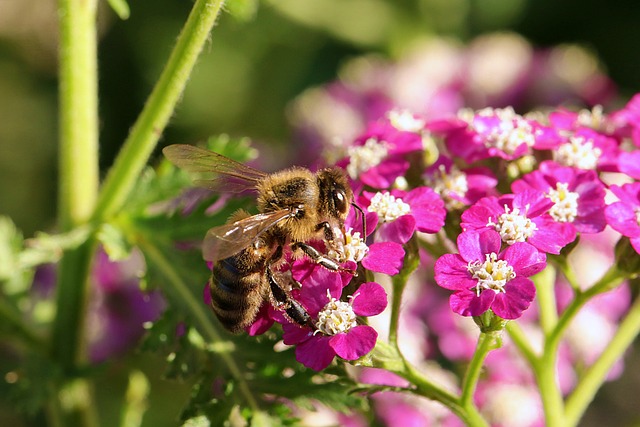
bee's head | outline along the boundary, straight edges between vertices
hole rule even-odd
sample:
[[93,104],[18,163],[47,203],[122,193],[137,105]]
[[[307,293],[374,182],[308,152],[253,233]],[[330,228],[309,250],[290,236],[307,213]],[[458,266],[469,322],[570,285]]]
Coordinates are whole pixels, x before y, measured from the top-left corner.
[[336,218],[343,222],[349,211],[353,198],[353,192],[349,184],[346,176],[343,170],[335,167],[324,169],[318,172],[318,183],[320,192],[320,207],[324,215],[330,218]]

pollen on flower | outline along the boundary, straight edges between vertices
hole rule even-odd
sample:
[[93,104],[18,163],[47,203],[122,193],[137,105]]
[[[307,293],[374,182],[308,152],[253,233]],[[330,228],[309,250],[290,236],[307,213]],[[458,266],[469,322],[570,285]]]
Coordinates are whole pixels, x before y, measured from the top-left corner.
[[498,260],[496,253],[486,254],[485,262],[473,261],[468,263],[467,268],[473,279],[477,279],[478,283],[473,289],[478,297],[482,291],[490,289],[497,293],[500,292],[506,292],[504,288],[507,282],[517,276],[512,267],[505,260]]
[[456,167],[452,166],[448,174],[444,165],[440,165],[437,172],[432,175],[425,176],[426,184],[431,187],[434,191],[440,195],[444,202],[447,210],[452,210],[464,208],[464,203],[459,200],[464,197],[468,190],[468,183],[466,175]]
[[329,248],[328,255],[331,258],[341,263],[348,261],[360,262],[365,257],[369,250],[369,248],[361,236],[360,232],[353,233],[353,229],[347,229],[344,237],[344,241],[341,239],[336,239],[333,241],[328,243]]
[[592,170],[596,169],[597,163],[602,154],[602,150],[594,146],[593,141],[580,137],[570,137],[568,142],[559,146],[557,150],[553,152],[553,157],[556,162],[562,165],[588,170]]
[[595,105],[591,110],[587,109],[583,109],[579,111],[577,118],[577,123],[582,126],[589,127],[593,129],[599,130],[603,130],[606,122],[604,112],[602,105]]
[[492,227],[500,234],[502,241],[510,245],[514,244],[516,242],[525,242],[537,229],[537,225],[524,215],[521,215],[519,208],[514,208],[512,211],[505,205],[505,212],[498,217],[497,223],[494,223],[490,217],[487,226]]
[[410,206],[399,198],[396,198],[388,192],[383,193],[379,192],[371,199],[371,203],[368,208],[368,211],[377,213],[380,220],[384,222],[389,222],[394,220],[401,216],[408,214],[411,211]]
[[317,329],[317,331],[326,335],[335,335],[341,333],[345,333],[357,325],[356,316],[350,303],[338,300],[331,297],[329,291],[326,292],[330,300],[318,314],[318,320],[315,325]]
[[579,193],[568,191],[568,184],[559,182],[556,185],[556,190],[552,189],[547,192],[546,196],[555,203],[549,210],[550,215],[558,222],[573,222],[577,216]]
[[418,133],[424,129],[425,121],[417,118],[408,110],[392,110],[387,113],[387,116],[392,126],[396,129],[400,131],[404,131]]
[[489,147],[494,147],[502,151],[507,154],[513,154],[519,146],[524,143],[531,148],[535,143],[535,137],[531,125],[520,116],[510,120],[502,120],[499,126],[491,131],[485,142],[485,146]]
[[362,173],[376,166],[381,163],[388,153],[388,144],[383,141],[379,141],[374,138],[371,138],[367,140],[363,146],[355,146],[349,147],[347,154],[350,159],[350,162],[346,169],[349,175],[353,179],[357,179],[360,175]]

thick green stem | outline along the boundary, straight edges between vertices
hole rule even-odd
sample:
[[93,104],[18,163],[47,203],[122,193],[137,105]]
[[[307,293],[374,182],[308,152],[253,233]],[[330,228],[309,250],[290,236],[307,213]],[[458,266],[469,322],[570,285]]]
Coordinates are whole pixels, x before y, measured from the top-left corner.
[[93,257],[97,243],[91,238],[78,247],[67,251],[60,262],[58,271],[57,306],[56,316],[54,324],[51,350],[53,358],[68,375],[75,375],[77,367],[86,362],[85,327],[86,309],[88,297],[89,282]]
[[185,87],[191,72],[204,45],[209,39],[209,34],[225,0],[197,0],[181,33],[164,70],[161,75],[114,164],[107,176],[97,203],[94,219],[102,220],[115,214],[124,204],[168,122]]
[[65,231],[88,220],[94,209],[99,181],[98,158],[98,113],[96,12],[97,0],[59,0],[60,55],[59,66],[59,117],[60,121],[59,186],[58,214],[60,227]]
[[573,426],[577,425],[594,396],[605,380],[607,375],[614,363],[622,357],[624,353],[629,347],[640,333],[640,298],[637,298],[627,315],[620,325],[612,340],[594,364],[590,366],[572,393],[567,399],[565,423],[566,426]]

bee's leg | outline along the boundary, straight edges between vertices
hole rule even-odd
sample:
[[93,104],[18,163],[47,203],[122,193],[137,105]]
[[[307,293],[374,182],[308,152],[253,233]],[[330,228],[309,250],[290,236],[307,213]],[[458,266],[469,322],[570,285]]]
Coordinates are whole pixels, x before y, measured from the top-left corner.
[[297,301],[290,297],[289,293],[283,289],[276,279],[271,269],[271,265],[282,256],[282,246],[279,246],[276,251],[267,264],[266,271],[266,277],[269,284],[273,299],[277,308],[282,309],[292,321],[302,326],[308,326],[314,329],[315,327],[310,316],[303,306]]
[[347,272],[356,276],[356,272],[353,270],[344,268],[335,261],[333,259],[329,258],[316,249],[309,245],[301,242],[296,242],[291,245],[292,250],[296,250],[300,249],[316,263],[330,270],[335,271],[342,271]]

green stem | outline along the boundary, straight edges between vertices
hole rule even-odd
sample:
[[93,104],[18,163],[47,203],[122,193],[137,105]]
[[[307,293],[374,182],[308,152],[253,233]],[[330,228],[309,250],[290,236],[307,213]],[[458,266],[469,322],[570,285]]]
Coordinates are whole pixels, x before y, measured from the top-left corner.
[[406,253],[403,266],[398,274],[392,277],[393,291],[392,296],[389,335],[388,339],[390,344],[397,348],[397,337],[399,322],[399,318],[402,301],[402,296],[409,278],[418,266],[420,261],[417,237],[415,235],[406,243],[405,248]]
[[[185,305],[187,312],[193,317],[198,328],[210,342],[222,342],[223,338],[218,331],[213,325],[203,303],[196,298],[177,271],[173,268],[171,260],[166,256],[154,245],[147,241],[140,239],[137,243],[140,248],[153,264],[160,270],[171,286],[176,295]],[[241,393],[245,398],[249,406],[253,409],[257,411],[259,407],[257,402],[247,383],[240,367],[229,353],[225,352],[220,352],[220,356],[237,382]]]
[[640,298],[637,298],[627,315],[620,325],[616,333],[609,344],[594,364],[590,366],[572,393],[567,400],[565,421],[567,426],[573,426],[577,425],[594,396],[605,380],[607,375],[614,363],[622,357],[624,353],[634,341],[640,332]]
[[60,55],[59,62],[59,110],[60,130],[58,218],[60,227],[65,231],[88,220],[94,209],[99,181],[98,154],[98,110],[96,14],[97,0],[59,0]]
[[429,399],[437,401],[443,404],[459,417],[467,426],[474,427],[486,427],[489,425],[480,414],[476,407],[472,403],[468,405],[463,406],[458,398],[453,394],[427,379],[409,363],[405,361],[405,369],[401,372],[394,372],[411,382],[416,388],[415,393]]
[[482,371],[483,363],[490,351],[500,346],[500,342],[499,331],[485,333],[484,331],[480,333],[473,357],[468,367],[462,383],[462,392],[460,400],[462,406],[466,408],[473,405],[473,396]]
[[67,375],[75,375],[78,366],[86,362],[85,329],[86,310],[90,281],[91,267],[96,245],[94,238],[90,238],[77,248],[66,251],[59,265],[56,304],[57,309],[54,324],[51,351],[53,357]]
[[546,347],[542,356],[537,364],[533,366],[544,410],[545,416],[546,426],[551,427],[564,427],[564,404],[562,395],[559,388],[556,376],[556,359],[557,355],[556,350]]
[[209,34],[225,0],[197,0],[182,31],[167,63],[159,79],[107,176],[100,194],[93,219],[102,220],[115,214],[124,204],[168,122],[185,87],[191,72],[204,45],[209,39]]
[[575,297],[563,312],[554,328],[550,332],[547,339],[547,347],[555,352],[558,346],[564,332],[580,308],[594,296],[612,289],[621,283],[625,278],[625,274],[614,265],[612,265],[608,271],[602,276],[600,280],[584,292],[577,293]]
[[537,288],[537,300],[540,311],[540,324],[546,336],[554,328],[558,321],[558,317],[555,294],[556,270],[550,264],[545,269],[532,278]]
[[523,356],[532,367],[538,363],[538,358],[534,351],[529,342],[529,338],[525,334],[521,327],[517,322],[512,321],[507,323],[506,329],[512,341],[517,348]]

